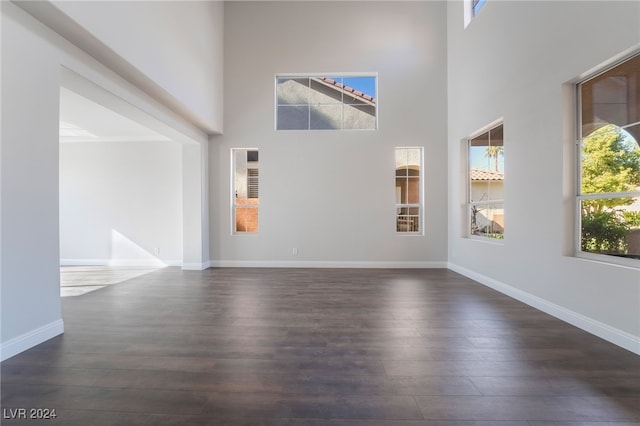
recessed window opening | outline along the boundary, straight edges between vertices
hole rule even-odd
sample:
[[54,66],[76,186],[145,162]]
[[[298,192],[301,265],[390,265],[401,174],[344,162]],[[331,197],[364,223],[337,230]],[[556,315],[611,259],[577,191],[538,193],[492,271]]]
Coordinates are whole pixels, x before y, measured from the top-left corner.
[[423,189],[422,176],[423,152],[421,147],[400,147],[395,150],[396,169],[395,174],[396,200],[396,232],[406,234],[415,234],[422,235],[423,212],[422,199],[422,187]]
[[503,240],[505,231],[504,216],[504,182],[505,178],[504,159],[504,149],[503,124],[501,123],[468,140],[468,236],[487,238],[494,240]]
[[232,190],[232,233],[237,234],[254,233],[258,232],[259,193],[259,158],[257,149],[244,149],[232,149],[232,168],[231,172]]
[[578,255],[618,263],[640,266],[640,184],[640,91],[640,55],[636,55],[622,62],[577,85],[579,146],[578,151],[578,181],[577,210],[578,237],[576,243]]
[[377,78],[373,75],[343,76],[334,76],[317,75],[309,76],[281,75],[276,78],[276,130],[377,130]]

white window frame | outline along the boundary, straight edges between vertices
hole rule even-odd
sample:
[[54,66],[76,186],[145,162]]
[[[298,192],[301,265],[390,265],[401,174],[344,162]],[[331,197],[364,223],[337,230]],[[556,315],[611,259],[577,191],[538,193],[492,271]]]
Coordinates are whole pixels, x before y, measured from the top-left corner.
[[477,7],[474,7],[474,0],[464,0],[464,27],[466,28],[480,11],[484,6],[487,0],[479,0]]
[[[467,238],[497,244],[503,244],[507,234],[503,232],[503,238],[494,238],[481,235],[475,235],[471,233],[472,221],[472,217],[471,213],[474,206],[493,206],[498,204],[502,206],[504,221],[504,213],[505,209],[504,202],[504,198],[498,199],[471,201],[472,194],[471,163],[471,154],[470,150],[472,140],[485,133],[502,126],[504,131],[504,119],[500,118],[477,131],[467,138],[465,146],[467,151],[465,152],[466,158],[466,205],[465,212],[466,219],[464,222],[466,227],[463,233]],[[503,196],[504,194],[504,179],[503,181]],[[503,135],[503,147],[505,137]]]
[[[314,131],[377,131],[379,124],[379,103],[378,76],[378,72],[327,72],[323,73],[279,73],[275,75],[274,84],[274,130],[280,132],[303,131],[305,132]],[[283,79],[309,78],[309,79],[323,77],[350,78],[356,78],[360,77],[367,78],[375,78],[375,91],[376,95],[375,99],[375,124],[374,128],[366,129],[351,129],[342,127],[338,129],[278,129],[278,107],[281,106],[278,101],[278,80]],[[344,113],[341,121],[344,127]],[[350,105],[343,102],[340,105]],[[311,105],[310,101],[309,103],[303,105]],[[310,117],[308,121],[310,127]]]
[[[420,162],[419,167],[419,203],[398,203],[397,199],[395,204],[396,210],[394,224],[397,235],[410,236],[423,236],[425,220],[424,216],[424,148],[419,146],[400,146],[394,148],[394,160],[395,160],[398,150],[407,149],[416,149],[420,150],[419,159]],[[404,208],[418,208],[418,231],[401,231],[398,229],[399,211]],[[397,178],[397,166],[394,171],[394,188]]]
[[[630,54],[626,54],[622,57],[601,66],[596,70],[588,73],[577,81],[574,88],[575,98],[575,129],[576,134],[575,147],[576,182],[574,214],[574,249],[575,257],[598,262],[631,267],[636,269],[640,269],[640,260],[582,251],[582,201],[586,200],[620,198],[633,197],[640,197],[640,191],[636,191],[582,194],[582,142],[583,138],[582,131],[582,110],[581,85],[639,55],[640,51],[635,51]],[[632,123],[622,128],[631,126],[638,123]]]
[[[231,148],[230,153],[230,203],[231,209],[230,213],[231,217],[231,235],[254,235],[258,234],[260,228],[259,224],[260,220],[260,187],[259,172],[258,175],[258,204],[239,204],[236,202],[237,198],[236,178],[235,174],[236,170],[236,153],[242,151],[246,153],[250,151],[261,151],[257,148]],[[238,231],[236,225],[236,211],[238,207],[247,208],[254,208],[258,210],[258,231]],[[249,176],[247,172],[247,199],[250,191],[249,184]],[[260,159],[258,159],[258,164],[260,163]],[[247,166],[247,171],[250,169]]]

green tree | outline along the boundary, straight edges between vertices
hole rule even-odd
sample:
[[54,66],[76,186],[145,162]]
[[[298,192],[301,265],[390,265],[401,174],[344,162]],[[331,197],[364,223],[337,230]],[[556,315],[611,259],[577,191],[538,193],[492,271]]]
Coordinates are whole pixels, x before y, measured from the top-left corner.
[[[594,132],[583,140],[582,153],[582,194],[603,193],[616,193],[636,190],[640,183],[640,149],[633,143],[625,139],[620,129],[616,126],[607,125]],[[584,212],[597,212],[633,203],[633,199],[627,197],[595,200],[588,200],[583,203]]]
[[504,147],[502,146],[488,146],[485,150],[485,157],[488,158],[493,159],[494,163],[494,170],[495,172],[499,172],[499,158],[500,156],[504,156]]
[[[640,185],[640,150],[634,142],[626,138],[617,126],[606,125],[584,138],[582,148],[582,194],[615,193],[635,191]],[[634,199],[629,197],[616,197],[591,200],[582,200],[582,235],[581,246],[583,251],[607,253],[625,253],[627,248],[625,239],[629,230],[637,224],[635,215],[620,208],[633,203]]]
[[624,218],[615,211],[595,211],[582,214],[582,227],[581,250],[588,252],[611,253],[620,254],[625,253],[627,248],[626,236],[630,228],[629,224],[625,222]]

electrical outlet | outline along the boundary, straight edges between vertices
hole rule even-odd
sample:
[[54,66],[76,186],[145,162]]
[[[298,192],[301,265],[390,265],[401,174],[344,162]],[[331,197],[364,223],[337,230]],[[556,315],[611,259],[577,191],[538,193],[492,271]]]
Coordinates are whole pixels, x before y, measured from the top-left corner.
[[292,250],[292,254],[295,256],[297,256],[299,252],[298,248],[293,248]]
[[159,255],[160,253],[160,248],[156,247],[153,250],[155,255]]

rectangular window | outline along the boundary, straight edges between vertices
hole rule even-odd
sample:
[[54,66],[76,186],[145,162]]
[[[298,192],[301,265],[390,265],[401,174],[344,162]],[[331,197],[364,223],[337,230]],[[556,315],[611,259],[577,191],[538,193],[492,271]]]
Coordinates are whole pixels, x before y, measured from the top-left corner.
[[418,147],[401,147],[395,149],[395,160],[396,164],[395,175],[396,199],[396,232],[403,233],[422,234],[423,213],[422,200],[422,175],[423,153],[422,148]]
[[498,124],[476,136],[469,139],[468,144],[468,214],[469,220],[468,225],[469,235],[495,239],[504,239],[504,181],[505,177],[504,164],[503,124]]
[[259,189],[258,149],[232,149],[232,179],[233,200],[232,229],[234,234],[247,233],[256,233],[258,229]]
[[377,126],[377,77],[369,76],[280,76],[276,77],[276,130],[375,130]]
[[579,225],[578,254],[585,255],[638,266],[640,257],[640,145],[640,55],[636,55],[578,84],[577,89],[579,102],[578,127],[579,136],[577,214],[577,221]]

